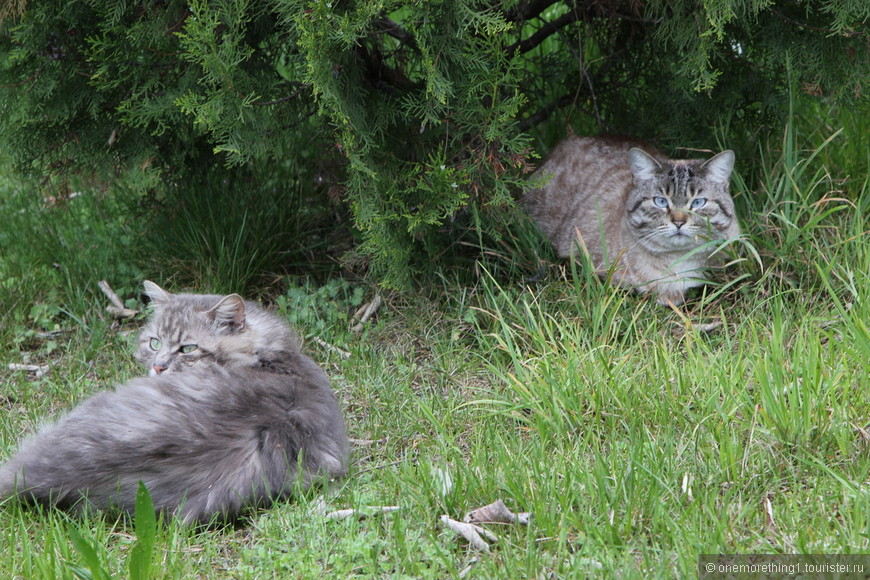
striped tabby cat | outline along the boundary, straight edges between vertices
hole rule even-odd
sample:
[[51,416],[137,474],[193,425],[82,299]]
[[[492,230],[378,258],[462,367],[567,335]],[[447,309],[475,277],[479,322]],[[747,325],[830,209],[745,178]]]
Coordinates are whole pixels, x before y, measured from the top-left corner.
[[147,367],[149,376],[132,380],[112,390],[97,393],[23,443],[19,451],[0,470],[0,498],[15,496],[65,508],[79,508],[84,505],[133,511],[139,480],[145,484],[157,509],[177,514],[186,522],[206,523],[213,518],[234,518],[246,507],[264,504],[288,494],[296,483],[306,487],[315,481],[345,475],[348,463],[348,445],[343,418],[324,372],[300,351],[294,334],[283,320],[236,296],[172,294],[147,281],[144,288],[154,304],[153,316],[141,332],[135,357]]
[[728,182],[735,162],[733,151],[724,151],[707,160],[671,160],[642,142],[616,138],[594,138],[571,136],[557,145],[534,177],[543,183],[542,188],[530,190],[522,203],[561,257],[568,257],[576,252],[578,244],[586,250],[593,265],[602,276],[613,267],[613,282],[643,292],[655,292],[661,304],[682,304],[688,289],[704,284],[704,271],[717,263],[711,255],[718,245],[707,242],[728,240],[740,234]]

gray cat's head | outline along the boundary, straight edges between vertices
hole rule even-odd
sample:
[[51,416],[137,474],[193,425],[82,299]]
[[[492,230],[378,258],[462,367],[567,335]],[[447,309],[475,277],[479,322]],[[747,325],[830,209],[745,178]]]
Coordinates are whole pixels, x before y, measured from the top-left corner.
[[180,371],[214,362],[224,366],[255,366],[275,352],[295,349],[295,338],[287,325],[235,294],[225,296],[169,293],[148,280],[144,285],[146,294],[151,298],[154,310],[151,318],[141,331],[135,356],[148,370],[149,375]]
[[739,234],[733,201],[729,192],[729,181],[735,158],[733,151],[726,150],[707,160],[670,161],[658,160],[637,147],[629,151],[629,162],[633,178],[633,188],[627,200],[627,214],[628,222],[639,242],[652,252],[686,251],[712,240],[733,238]]

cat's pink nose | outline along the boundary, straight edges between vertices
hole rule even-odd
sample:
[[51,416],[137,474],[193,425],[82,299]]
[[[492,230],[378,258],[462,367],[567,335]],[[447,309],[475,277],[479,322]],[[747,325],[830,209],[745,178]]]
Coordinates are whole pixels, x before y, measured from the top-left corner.
[[153,365],[152,367],[153,371],[157,374],[160,374],[166,370],[166,367],[161,365]]

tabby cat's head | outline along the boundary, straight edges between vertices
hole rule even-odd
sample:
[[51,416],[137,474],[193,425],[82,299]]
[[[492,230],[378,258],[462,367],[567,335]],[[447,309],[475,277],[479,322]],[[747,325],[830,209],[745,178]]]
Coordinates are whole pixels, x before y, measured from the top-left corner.
[[685,251],[711,240],[732,238],[739,234],[733,201],[729,192],[729,181],[735,158],[734,153],[727,149],[708,160],[670,161],[656,159],[639,148],[632,148],[628,154],[633,180],[633,188],[627,201],[627,219],[639,242],[652,252]]
[[295,348],[295,339],[287,326],[234,293],[226,296],[190,294],[172,294],[147,280],[143,285],[154,306],[153,315],[141,331],[135,356],[148,370],[149,375],[183,371],[190,368],[210,363],[216,363],[223,366],[256,366],[262,357],[276,350]]

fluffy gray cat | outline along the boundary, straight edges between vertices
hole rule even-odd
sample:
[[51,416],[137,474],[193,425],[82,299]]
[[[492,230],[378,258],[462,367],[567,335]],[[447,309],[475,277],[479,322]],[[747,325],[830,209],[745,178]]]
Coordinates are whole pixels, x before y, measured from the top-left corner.
[[347,473],[348,445],[343,418],[325,373],[300,351],[295,335],[283,320],[234,294],[225,296],[168,293],[149,281],[144,287],[154,306],[153,315],[141,332],[135,357],[149,369],[149,377],[136,378],[112,390],[95,393],[54,424],[48,425],[22,444],[20,449],[0,470],[0,498],[19,496],[64,508],[79,508],[86,503],[96,507],[133,511],[139,480],[147,486],[157,510],[175,513],[187,523],[234,518],[246,507],[265,504],[290,493],[295,485],[306,486]]
[[660,303],[682,304],[688,289],[703,284],[705,271],[717,262],[711,255],[718,245],[708,242],[729,240],[740,234],[733,201],[729,192],[729,181],[735,158],[732,150],[724,151],[707,160],[671,160],[642,142],[617,138],[594,138],[571,136],[557,145],[533,178],[543,182],[542,188],[530,190],[523,200],[524,206],[562,258],[574,255],[579,245],[587,251],[592,265],[603,275],[613,268],[613,282],[643,292],[654,291]]

